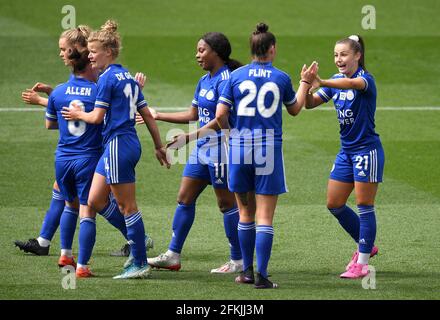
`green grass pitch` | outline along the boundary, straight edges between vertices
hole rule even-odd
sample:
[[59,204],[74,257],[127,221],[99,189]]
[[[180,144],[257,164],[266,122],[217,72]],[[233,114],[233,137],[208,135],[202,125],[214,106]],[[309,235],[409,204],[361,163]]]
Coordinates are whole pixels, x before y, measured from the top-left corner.
[[[166,1],[36,1],[17,0],[0,2],[0,249],[0,299],[440,299],[440,263],[440,165],[440,65],[438,61],[440,49],[440,5],[438,1],[288,1],[230,1],[226,0]],[[13,246],[13,240],[37,236],[50,199],[54,176],[53,159],[58,133],[44,130],[44,111],[19,112],[15,109],[29,107],[20,102],[21,91],[39,81],[54,85],[66,81],[68,73],[58,56],[58,37],[61,32],[62,6],[72,4],[76,10],[76,23],[99,27],[108,17],[118,20],[123,40],[121,62],[133,72],[144,71],[150,80],[144,91],[150,104],[159,107],[189,107],[196,82],[203,72],[195,63],[195,46],[200,36],[209,31],[222,31],[230,38],[233,48],[232,58],[249,62],[248,37],[257,22],[265,20],[278,38],[278,56],[274,64],[291,74],[295,87],[302,64],[319,60],[321,77],[328,77],[335,72],[332,53],[334,41],[357,32],[366,38],[366,66],[376,79],[378,90],[377,131],[381,136],[386,156],[385,175],[376,201],[378,226],[377,243],[381,253],[370,262],[376,269],[376,290],[364,290],[360,281],[345,281],[338,278],[355,247],[325,207],[327,177],[339,145],[337,120],[330,104],[313,111],[303,111],[296,119],[284,114],[284,151],[289,193],[281,196],[274,220],[275,236],[269,270],[273,280],[280,284],[279,290],[258,290],[234,284],[232,275],[210,275],[209,270],[227,261],[228,247],[224,234],[221,214],[218,210],[212,189],[207,188],[198,201],[195,223],[184,247],[181,272],[155,271],[152,279],[144,281],[115,281],[110,278],[120,271],[124,258],[109,257],[109,252],[123,245],[122,237],[101,217],[97,218],[97,240],[91,264],[97,278],[77,280],[77,290],[64,290],[61,285],[62,275],[56,264],[59,251],[59,238],[56,232],[49,257],[25,255]],[[171,234],[171,225],[183,165],[177,165],[168,170],[161,168],[153,157],[152,146],[146,128],[138,128],[143,148],[143,156],[137,168],[137,197],[147,231],[155,240],[155,247],[148,255],[153,256],[166,250]],[[376,10],[376,30],[362,30],[362,6],[372,4]],[[159,123],[163,138],[172,125]]]

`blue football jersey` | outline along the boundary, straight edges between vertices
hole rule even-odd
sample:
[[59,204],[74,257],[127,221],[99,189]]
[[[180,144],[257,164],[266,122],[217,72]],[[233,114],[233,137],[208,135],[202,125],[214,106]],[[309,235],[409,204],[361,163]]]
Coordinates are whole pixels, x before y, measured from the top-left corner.
[[288,106],[296,102],[296,96],[289,75],[282,71],[272,66],[271,62],[262,63],[258,62],[253,62],[232,72],[219,99],[220,102],[230,107],[234,118],[234,123],[233,128],[238,129],[231,131],[230,140],[233,145],[235,141],[244,141],[253,138],[253,143],[257,144],[260,139],[266,143],[272,143],[265,138],[272,136],[275,145],[281,145],[282,141],[282,104]]
[[102,72],[98,80],[98,90],[96,98],[95,107],[102,108],[106,110],[103,127],[103,133],[104,144],[106,144],[116,136],[124,134],[136,134],[135,125],[135,119],[136,111],[147,106],[146,102],[138,84],[130,74],[127,69],[118,64],[111,64],[106,70]]
[[[205,75],[200,79],[196,88],[192,102],[192,106],[198,109],[199,126],[202,127],[215,118],[217,102],[227,81],[230,76],[230,71],[226,65],[221,68],[212,76],[209,73]],[[198,146],[204,145],[208,141],[209,137],[205,137],[198,140]],[[216,139],[211,139],[214,145]]]
[[102,151],[102,135],[101,137],[102,126],[89,124],[82,121],[68,121],[64,119],[61,113],[63,107],[69,107],[74,104],[81,107],[83,111],[88,112],[92,111],[94,107],[97,91],[97,87],[95,83],[82,78],[71,75],[69,81],[56,87],[49,96],[46,114],[46,119],[53,121],[58,121],[59,131],[60,136],[55,155],[57,160],[69,160],[87,157],[93,157],[100,156]]
[[[351,78],[361,77],[366,83],[364,90],[358,90],[350,89],[346,90],[324,87],[319,89],[317,93],[325,103],[333,99],[340,127],[340,136],[342,149],[347,152],[354,152],[369,148],[380,141],[379,136],[375,131],[375,121],[376,99],[377,95],[375,81],[372,75],[360,67]],[[331,79],[345,78],[344,74],[335,74]]]

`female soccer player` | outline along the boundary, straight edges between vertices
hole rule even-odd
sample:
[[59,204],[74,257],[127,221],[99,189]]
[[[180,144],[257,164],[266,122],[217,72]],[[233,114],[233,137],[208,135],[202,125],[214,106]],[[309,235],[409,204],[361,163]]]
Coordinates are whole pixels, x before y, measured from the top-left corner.
[[[61,194],[56,180],[53,186],[52,198],[50,206],[45,216],[41,229],[39,237],[35,239],[32,238],[27,241],[15,241],[15,245],[26,252],[30,252],[39,255],[48,255],[51,241],[59,225],[62,214],[65,208],[65,201]],[[64,31],[59,38],[59,56],[63,61],[65,66],[72,67],[72,61],[69,57],[75,48],[82,50],[83,48],[86,49],[87,41],[87,36],[90,31],[88,26],[81,25],[75,28]],[[49,95],[52,93],[52,87],[42,83],[36,83],[32,89],[26,89],[22,94],[23,101],[30,104],[38,104],[46,107],[49,99],[39,96],[37,92],[43,92]]]
[[[49,96],[46,114],[46,128],[51,129],[59,129],[60,136],[55,157],[55,164],[56,180],[66,204],[60,219],[61,256],[58,263],[60,266],[71,265],[75,266],[72,255],[72,244],[79,208],[80,221],[78,266],[76,270],[77,277],[89,277],[93,274],[88,270],[87,264],[92,252],[96,236],[95,212],[87,205],[87,201],[94,170],[102,152],[101,126],[87,124],[80,121],[67,121],[60,115],[64,106],[78,106],[88,112],[93,109],[97,91],[95,81],[98,75],[91,67],[86,46],[74,46],[68,50],[69,65],[73,68],[73,74],[67,82],[56,87]],[[90,31],[87,27],[74,30],[76,37],[83,39],[85,44]]]
[[144,237],[145,233],[142,217],[136,203],[135,190],[135,167],[141,155],[141,146],[134,127],[136,110],[140,113],[146,124],[154,142],[156,156],[161,165],[169,166],[155,121],[151,115],[139,86],[127,70],[115,62],[119,54],[121,43],[120,37],[117,31],[117,25],[114,21],[108,20],[99,31],[93,32],[88,39],[89,58],[94,68],[102,71],[98,81],[98,91],[94,109],[90,112],[84,112],[78,108],[72,109],[64,108],[63,115],[67,120],[82,120],[88,123],[97,124],[104,122],[103,137],[105,150],[98,163],[93,179],[89,197],[88,204],[98,212],[106,205],[110,190],[113,194],[122,214],[124,215],[128,238],[131,246],[131,252],[134,258],[133,263],[125,268],[121,274],[113,279],[144,278],[150,277],[151,269],[148,265]]
[[[229,127],[228,120],[231,114],[234,119],[229,139],[229,189],[235,193],[240,215],[238,233],[243,259],[243,272],[234,280],[238,283],[254,283],[255,288],[276,288],[278,285],[268,280],[267,268],[270,257],[274,232],[272,224],[278,196],[287,191],[285,179],[282,146],[282,103],[286,106],[288,113],[294,116],[300,112],[305,102],[305,98],[318,69],[314,63],[307,69],[304,64],[301,74],[301,80],[297,95],[293,90],[290,77],[282,71],[272,66],[276,53],[276,40],[266,24],[259,23],[249,39],[253,60],[250,64],[238,69],[231,74],[219,99],[215,120],[220,127],[225,129]],[[255,247],[257,259],[257,273],[255,278],[253,270],[253,258]],[[203,127],[199,133],[204,136]],[[258,226],[254,225],[256,216]]]
[[[242,257],[239,244],[237,228],[239,216],[233,193],[229,192],[227,185],[226,151],[220,131],[212,136],[199,139],[196,146],[193,150],[185,167],[177,200],[178,204],[175,211],[172,228],[173,234],[168,251],[154,258],[149,258],[147,263],[157,268],[163,268],[178,271],[181,267],[180,254],[195,217],[195,207],[198,196],[202,193],[208,184],[212,185],[217,198],[218,207],[223,214],[224,227],[230,246],[230,260],[218,268],[212,269],[210,273],[233,273],[242,270]],[[224,34],[216,32],[209,32],[202,36],[197,44],[196,57],[198,64],[208,73],[200,79],[196,88],[191,107],[187,111],[174,113],[152,112],[154,119],[174,123],[187,123],[198,120],[201,127],[213,120],[215,116],[217,101],[231,72],[242,64],[230,58],[231,50],[230,42]]]
[[[21,250],[38,255],[48,255],[51,241],[59,225],[65,202],[60,193],[57,182],[55,181],[53,187],[51,204],[45,216],[40,232],[39,238],[31,238],[27,241],[21,241],[17,240],[14,242]],[[46,93],[48,97],[53,90],[51,86],[43,83],[37,82],[33,87],[22,92],[22,99],[26,104],[39,105],[47,108],[48,99],[39,95],[38,92]],[[114,208],[114,210],[103,210],[100,214],[110,223],[119,230],[127,240],[125,221],[117,209],[116,201],[110,196],[109,204],[106,208]],[[80,46],[85,44],[78,42],[82,39],[77,36],[78,29],[64,31],[60,39],[60,55],[67,66],[71,65],[70,60],[64,57],[74,45]],[[121,249],[111,253],[112,256],[130,256],[130,246],[127,242]],[[143,88],[147,77],[143,73],[137,72],[134,79],[138,82],[141,89]],[[153,248],[154,244],[153,239],[146,234],[146,246],[147,250]],[[79,30],[87,26],[78,26]]]
[[[328,80],[321,80],[318,75],[314,83],[314,87],[322,87],[315,94],[309,93],[306,100],[306,108],[310,109],[318,106],[333,99],[340,127],[341,149],[337,156],[329,177],[327,195],[327,206],[329,210],[338,220],[345,231],[349,233],[358,246],[341,278],[361,278],[368,274],[368,266],[369,258],[377,254],[378,249],[374,244],[376,233],[376,223],[374,202],[378,187],[378,183],[382,181],[384,165],[384,153],[379,136],[375,131],[376,89],[374,77],[365,69],[365,47],[362,38],[356,34],[336,42],[334,50],[334,60],[339,73]],[[350,208],[346,204],[347,200],[354,188],[359,212],[359,216]]]
[[[39,255],[48,255],[51,241],[59,225],[64,208],[65,202],[60,192],[57,182],[55,181],[53,186],[52,199],[50,206],[46,214],[41,229],[39,238],[32,238],[27,241],[15,241],[15,245],[26,252],[30,252]],[[59,39],[59,56],[63,61],[65,66],[72,67],[72,61],[69,57],[72,52],[75,48],[81,51],[87,49],[87,36],[90,32],[90,27],[81,25],[76,28],[70,29],[63,32]],[[127,233],[124,219],[119,212],[115,199],[110,198],[106,206],[99,213],[111,224],[121,232],[127,240]],[[47,107],[48,99],[40,96],[38,92],[46,93],[49,96],[53,90],[51,86],[38,82],[30,89],[26,89],[22,94],[22,98],[25,103]],[[135,78],[142,89],[147,79],[143,73],[136,73]],[[130,251],[125,244],[123,248],[112,255],[122,255],[129,256]],[[145,234],[147,249],[153,247],[153,240]],[[70,257],[60,257],[64,262],[74,265],[74,260]],[[71,234],[72,241],[66,241],[69,243],[73,242],[74,228]]]

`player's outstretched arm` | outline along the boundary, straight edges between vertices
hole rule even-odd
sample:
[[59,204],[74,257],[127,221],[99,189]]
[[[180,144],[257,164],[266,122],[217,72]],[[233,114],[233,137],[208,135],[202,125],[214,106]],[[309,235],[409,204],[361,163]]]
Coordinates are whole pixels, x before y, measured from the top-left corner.
[[36,92],[40,92],[45,93],[49,96],[53,90],[53,88],[49,85],[42,83],[38,82],[33,86],[32,90]]
[[169,143],[168,141],[166,148],[169,149],[180,149],[191,141],[202,138],[207,135],[215,133],[218,129],[229,129],[229,123],[228,119],[229,111],[229,107],[221,103],[218,102],[216,111],[215,118],[194,132],[187,133],[183,133],[174,137]]
[[26,89],[26,90],[22,92],[22,100],[27,104],[35,105],[39,105],[45,107],[47,107],[48,99],[40,96],[37,92],[31,89]]
[[345,78],[334,79],[322,80],[318,74],[312,84],[312,88],[311,88],[306,96],[306,109],[312,109],[324,103],[323,99],[317,94],[312,92],[318,88],[321,87],[327,87],[341,89],[350,89],[361,90],[365,89],[365,85],[366,85],[364,80],[360,78],[351,79]]
[[148,108],[144,107],[138,111],[145,123],[149,131],[153,141],[155,149],[155,154],[157,159],[162,166],[165,165],[168,169],[171,166],[167,159],[166,155],[166,151],[161,142],[159,130],[155,121]]
[[318,80],[321,87],[327,87],[341,89],[345,90],[347,89],[364,90],[366,86],[366,83],[364,79],[360,77],[356,78],[344,78],[332,79],[322,80],[320,79]]
[[[167,144],[166,148],[175,149],[179,149],[190,142],[196,139],[199,139],[205,136],[214,134],[220,129],[229,129],[228,117],[229,111],[228,106],[218,103],[216,109],[216,117],[205,125],[194,132],[186,133],[181,134],[174,137],[172,141]],[[226,114],[225,116],[226,122],[224,122],[223,115],[220,116],[219,109],[222,109]],[[218,113],[220,118],[221,116],[221,120],[216,118]]]
[[81,120],[87,123],[94,124],[99,124],[103,122],[106,111],[107,110],[103,108],[99,108],[95,107],[92,112],[86,112],[82,111],[80,107],[75,105],[74,104],[71,108],[67,107],[63,107],[63,110],[61,111],[62,115],[65,119],[69,121],[72,120]]
[[[173,123],[185,124],[191,121],[198,121],[198,112],[197,108],[191,106],[188,110],[180,112],[168,113],[158,112],[153,107],[148,107],[152,115],[155,120]],[[144,124],[143,119],[140,115],[136,115],[136,124]]]

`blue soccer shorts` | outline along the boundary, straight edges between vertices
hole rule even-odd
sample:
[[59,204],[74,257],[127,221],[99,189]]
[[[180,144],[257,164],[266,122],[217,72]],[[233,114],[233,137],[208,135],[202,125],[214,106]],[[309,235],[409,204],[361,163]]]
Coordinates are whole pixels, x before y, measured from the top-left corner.
[[277,146],[254,146],[247,148],[240,146],[230,146],[228,169],[229,171],[228,181],[229,185],[229,190],[233,192],[242,193],[253,191],[257,194],[276,195],[288,192],[285,173],[282,145]]
[[182,176],[208,181],[215,189],[228,189],[227,178],[226,147],[222,144],[217,144],[214,146],[204,147],[196,147],[193,149],[185,166]]
[[337,155],[330,174],[331,179],[343,182],[352,183],[355,181],[358,182],[377,183],[382,182],[385,160],[384,151],[380,143],[368,150],[368,149],[361,152],[353,153],[347,153],[341,150]]
[[99,157],[90,157],[86,158],[82,158],[70,160],[55,161],[55,168],[56,180],[59,186],[61,194],[66,201],[72,202],[77,196],[81,205],[87,205],[88,198],[91,185],[96,166],[99,160]]
[[141,146],[137,135],[129,134],[117,136],[107,143],[103,154],[100,159],[96,168],[96,173],[105,176],[107,184],[114,184],[131,183],[135,182],[135,168],[141,156]]

